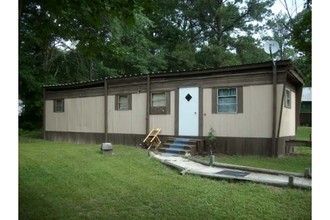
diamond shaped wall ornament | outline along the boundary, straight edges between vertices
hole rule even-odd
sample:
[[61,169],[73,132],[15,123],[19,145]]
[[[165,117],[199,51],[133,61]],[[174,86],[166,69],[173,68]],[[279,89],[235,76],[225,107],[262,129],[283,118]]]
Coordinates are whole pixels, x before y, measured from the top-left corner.
[[189,102],[192,98],[192,96],[188,93],[185,97],[185,99]]

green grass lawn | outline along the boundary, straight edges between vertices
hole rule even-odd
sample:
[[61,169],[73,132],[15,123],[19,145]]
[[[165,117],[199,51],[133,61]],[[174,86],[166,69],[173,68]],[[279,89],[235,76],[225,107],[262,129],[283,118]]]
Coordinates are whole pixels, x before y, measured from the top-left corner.
[[[282,156],[278,158],[273,158],[265,156],[235,156],[225,155],[221,154],[215,155],[215,162],[232,164],[239,165],[276,170],[294,172],[303,173],[306,168],[311,168],[312,164],[311,157],[312,159],[312,149],[309,147],[295,147],[295,151],[293,154]],[[297,140],[310,140],[311,128],[309,127],[298,127],[297,136]],[[196,156],[196,158],[204,160],[209,161],[209,157],[205,156],[204,157],[200,156]]]
[[307,127],[301,126],[303,127],[298,127],[297,132],[296,139],[299,140],[305,140],[309,141],[311,139],[311,135],[312,129],[311,127]]
[[180,176],[177,170],[168,167],[156,160],[148,157],[146,151],[140,148],[123,146],[114,146],[114,152],[112,156],[100,154],[99,145],[82,145],[52,142],[34,139],[21,138],[19,145],[19,219],[311,219],[311,190],[282,188],[247,182],[231,182],[223,180],[213,180],[191,175]]

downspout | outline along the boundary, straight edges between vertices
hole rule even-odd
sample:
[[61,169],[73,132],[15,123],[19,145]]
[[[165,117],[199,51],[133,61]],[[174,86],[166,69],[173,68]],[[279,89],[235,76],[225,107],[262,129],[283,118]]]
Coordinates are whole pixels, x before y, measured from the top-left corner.
[[147,77],[147,98],[146,113],[146,134],[148,134],[150,129],[149,130],[150,124],[149,122],[150,118],[149,120],[150,116],[150,74],[148,74]]
[[[279,118],[279,120],[277,134],[276,138],[279,139],[281,127],[282,117],[284,103],[284,99],[285,95],[286,84],[284,84],[283,87],[282,95],[281,104],[281,108]],[[278,153],[278,146],[279,144],[277,140],[276,148],[276,152]],[[287,74],[285,74],[285,79],[287,78]]]
[[107,143],[108,141],[108,89],[107,78],[105,78],[104,81],[104,142]]
[[277,146],[276,129],[277,122],[276,118],[277,110],[277,70],[276,61],[274,61],[272,62],[273,76],[273,115],[272,132],[272,157],[277,157],[276,146]]

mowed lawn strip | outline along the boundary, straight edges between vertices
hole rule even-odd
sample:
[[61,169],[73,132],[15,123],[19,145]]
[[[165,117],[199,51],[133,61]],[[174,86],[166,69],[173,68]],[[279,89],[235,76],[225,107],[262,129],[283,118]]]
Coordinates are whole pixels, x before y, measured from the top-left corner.
[[[225,163],[237,165],[247,166],[259,168],[279,170],[282,171],[304,173],[306,168],[311,169],[312,163],[312,148],[308,147],[295,147],[293,154],[287,155],[283,155],[277,158],[274,158],[266,156],[249,156],[251,155],[243,156],[235,156],[220,154],[215,154],[215,161],[221,163]],[[311,132],[311,127],[298,127],[297,132],[297,140],[309,140]],[[201,156],[197,155],[199,156],[194,156],[198,159],[201,159],[206,161],[210,161],[208,156]]]
[[[289,155],[282,156],[278,158],[274,158],[265,156],[239,156],[217,155],[215,162],[224,163],[253,167],[260,168],[276,170],[281,171],[291,172],[304,173],[306,168],[311,168],[311,155],[301,154],[295,154]],[[197,158],[205,160],[209,161],[209,157],[197,157]],[[310,149],[305,149],[308,150],[310,151]]]
[[311,219],[311,190],[306,190],[274,187],[246,182],[232,182],[209,179],[191,175],[180,176],[177,170],[170,168],[147,156],[147,152],[141,148],[114,145],[114,151],[112,156],[100,154],[99,145],[84,145],[60,143],[31,139],[20,139],[19,152],[19,219]]
[[312,131],[312,128],[310,127],[301,126],[297,128],[297,133],[296,138],[297,140],[301,140],[310,141],[312,137],[311,135]]

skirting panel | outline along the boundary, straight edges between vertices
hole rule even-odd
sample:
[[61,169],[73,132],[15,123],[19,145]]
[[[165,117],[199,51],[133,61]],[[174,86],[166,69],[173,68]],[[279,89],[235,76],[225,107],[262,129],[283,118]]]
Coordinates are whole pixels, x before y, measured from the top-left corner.
[[72,132],[67,132],[49,131],[45,131],[45,139],[47,140],[63,142],[75,143],[84,144],[96,144],[103,143],[104,141],[104,134],[102,133],[92,133]]
[[[45,134],[45,139],[47,140],[63,142],[77,143],[86,144],[100,144],[105,142],[105,138],[104,133],[94,133],[72,132],[64,132],[50,131],[46,131]],[[107,142],[109,142],[113,144],[119,144],[135,146],[138,145],[144,141],[145,135],[129,134],[108,134],[107,138]]]
[[[271,154],[272,138],[256,138],[234,137],[217,137],[216,146],[213,150],[214,153],[221,153],[229,155],[257,155],[272,156]],[[105,140],[104,133],[89,133],[69,132],[65,132],[45,131],[45,139],[47,140],[65,142],[88,144],[100,144],[106,141]],[[142,143],[146,135],[136,134],[107,134],[107,142],[114,144],[120,144],[132,146],[137,146]],[[293,139],[295,138],[291,137],[282,137],[277,140],[278,146],[277,152],[279,156],[290,153],[291,149],[286,148],[285,144],[286,140]],[[206,141],[207,137],[200,137],[204,142],[203,146],[204,152],[208,152],[208,147]],[[168,136],[160,136],[161,141],[164,142]],[[198,136],[193,138],[199,138]]]
[[[272,155],[272,138],[256,138],[234,137],[217,137],[215,150],[214,148],[215,153],[221,153],[229,155],[255,155],[272,156],[276,156],[276,155]],[[293,137],[282,137],[277,140],[277,156],[279,156],[289,153],[285,146],[285,141]],[[204,137],[206,141],[207,137]]]
[[300,125],[303,126],[312,126],[312,114],[310,113],[300,113]]
[[133,146],[137,146],[142,143],[146,136],[147,135],[135,134],[108,134],[108,142],[112,143],[113,144],[119,144]]
[[233,137],[217,137],[216,144],[216,146],[214,150],[216,153],[221,153],[229,155],[265,155],[270,156],[271,154],[272,139],[270,138],[255,138]]

